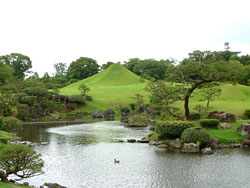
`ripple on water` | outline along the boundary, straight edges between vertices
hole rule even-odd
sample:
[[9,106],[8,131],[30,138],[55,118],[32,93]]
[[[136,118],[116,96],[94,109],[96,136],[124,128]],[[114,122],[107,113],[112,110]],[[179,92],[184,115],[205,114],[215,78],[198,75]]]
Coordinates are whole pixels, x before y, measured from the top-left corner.
[[[145,187],[155,188],[162,187],[192,188],[229,187],[250,187],[249,181],[250,177],[250,153],[249,149],[218,150],[214,155],[184,155],[177,152],[169,152],[147,144],[131,143],[113,143],[109,141],[115,138],[123,139],[132,138],[140,139],[150,133],[147,128],[137,129],[126,128],[119,125],[119,122],[101,122],[97,123],[47,128],[38,131],[36,140],[48,141],[50,144],[43,146],[39,145],[34,148],[41,153],[45,162],[44,173],[43,175],[28,179],[31,184],[39,186],[46,182],[56,182],[69,188],[88,187],[118,187],[136,187],[140,188]],[[120,160],[120,164],[114,164],[114,158]]]

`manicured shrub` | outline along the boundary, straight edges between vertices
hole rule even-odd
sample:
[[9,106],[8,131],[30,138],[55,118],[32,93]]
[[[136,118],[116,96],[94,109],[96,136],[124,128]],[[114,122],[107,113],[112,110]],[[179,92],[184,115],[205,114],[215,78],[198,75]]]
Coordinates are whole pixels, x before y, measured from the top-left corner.
[[75,110],[77,108],[77,104],[73,103],[68,103],[66,107],[68,110]]
[[0,126],[1,130],[3,130],[9,132],[17,132],[21,130],[22,130],[22,126],[20,121],[16,118],[12,117],[6,117],[4,118],[3,119],[3,123],[1,128]]
[[83,96],[79,95],[72,95],[70,96],[69,97],[69,102],[74,103],[81,104],[85,104],[85,100]]
[[203,127],[217,127],[219,125],[219,121],[216,119],[204,119],[200,120],[200,125]]
[[188,118],[188,120],[199,120],[201,115],[197,113],[191,113]]
[[32,104],[36,103],[36,101],[37,97],[35,96],[21,96],[19,101],[21,104],[34,105]]
[[125,107],[121,107],[123,108],[120,108],[120,112],[123,113],[129,113],[130,112],[129,108]]
[[130,104],[129,105],[130,108],[133,112],[135,109],[135,105],[136,104],[132,103]]
[[31,116],[30,111],[30,107],[26,104],[20,104],[17,106],[18,116],[17,114],[18,119],[22,120],[26,120],[30,119]]
[[85,98],[87,101],[92,101],[93,99],[93,97],[88,95],[86,95]]
[[250,109],[246,109],[244,112],[243,117],[245,119],[250,119]]
[[149,130],[154,131],[155,131],[155,127],[153,126],[152,125],[149,129]]
[[193,122],[187,121],[164,121],[160,122],[157,122],[155,130],[155,132],[159,134],[159,139],[165,140],[163,139],[169,139],[180,138],[181,135],[184,130],[191,127],[195,127],[194,126]]
[[148,118],[146,114],[142,113],[143,114],[137,114],[132,116],[129,120],[130,127],[131,126],[146,126],[148,122]]
[[210,136],[208,132],[204,129],[202,128],[192,127],[194,128],[189,128],[183,131],[182,135],[181,136],[181,142],[184,143],[192,143],[199,144],[199,145],[201,148],[206,146],[210,141]]

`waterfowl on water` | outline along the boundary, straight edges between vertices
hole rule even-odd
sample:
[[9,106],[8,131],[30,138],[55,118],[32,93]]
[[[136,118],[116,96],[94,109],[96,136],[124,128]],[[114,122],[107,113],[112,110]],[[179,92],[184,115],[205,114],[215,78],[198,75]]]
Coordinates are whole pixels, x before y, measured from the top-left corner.
[[114,163],[119,163],[121,161],[114,159]]

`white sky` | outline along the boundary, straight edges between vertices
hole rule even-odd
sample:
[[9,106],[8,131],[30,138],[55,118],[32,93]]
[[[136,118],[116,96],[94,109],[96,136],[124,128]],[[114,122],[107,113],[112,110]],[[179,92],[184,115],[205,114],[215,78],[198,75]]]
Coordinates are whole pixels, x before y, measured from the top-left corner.
[[164,59],[171,57],[180,60],[185,57],[194,50],[224,50],[224,42],[229,42],[232,50],[241,51],[244,53],[250,53],[250,14],[249,10],[250,4],[249,0],[237,0],[232,1],[228,0],[0,0],[0,55],[5,55],[11,53],[21,53],[30,57],[33,65],[33,71],[37,71],[41,77],[45,72],[54,73],[53,63],[61,62],[69,64],[73,61],[80,57],[89,57],[97,60],[100,65],[109,61],[117,62],[118,61],[122,62],[135,57],[143,59],[147,58]]

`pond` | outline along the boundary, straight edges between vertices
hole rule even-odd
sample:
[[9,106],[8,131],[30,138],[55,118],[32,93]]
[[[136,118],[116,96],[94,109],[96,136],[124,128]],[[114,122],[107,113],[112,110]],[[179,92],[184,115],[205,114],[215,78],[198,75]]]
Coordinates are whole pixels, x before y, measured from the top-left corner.
[[[71,125],[57,125],[53,124],[49,125],[24,125],[24,130],[20,135],[26,140],[36,143],[49,142],[45,145],[37,144],[34,148],[37,152],[41,153],[45,164],[43,169],[45,173],[41,175],[24,180],[30,182],[31,185],[40,186],[46,182],[57,183],[72,188],[78,188],[87,187],[100,188],[104,187],[113,188],[125,187],[134,188],[141,188],[145,187],[152,188],[160,187],[179,188],[192,188],[233,187],[241,188],[250,187],[250,151],[248,148],[240,149],[228,149],[218,150],[212,155],[206,155],[194,154],[196,155],[183,154],[177,151],[168,151],[147,144],[137,143],[117,143],[112,140],[119,139],[125,140],[129,138],[140,139],[151,132],[146,128],[128,128],[121,126],[119,122],[97,122],[95,123],[90,123]],[[114,159],[120,160],[119,164],[114,164]]]

